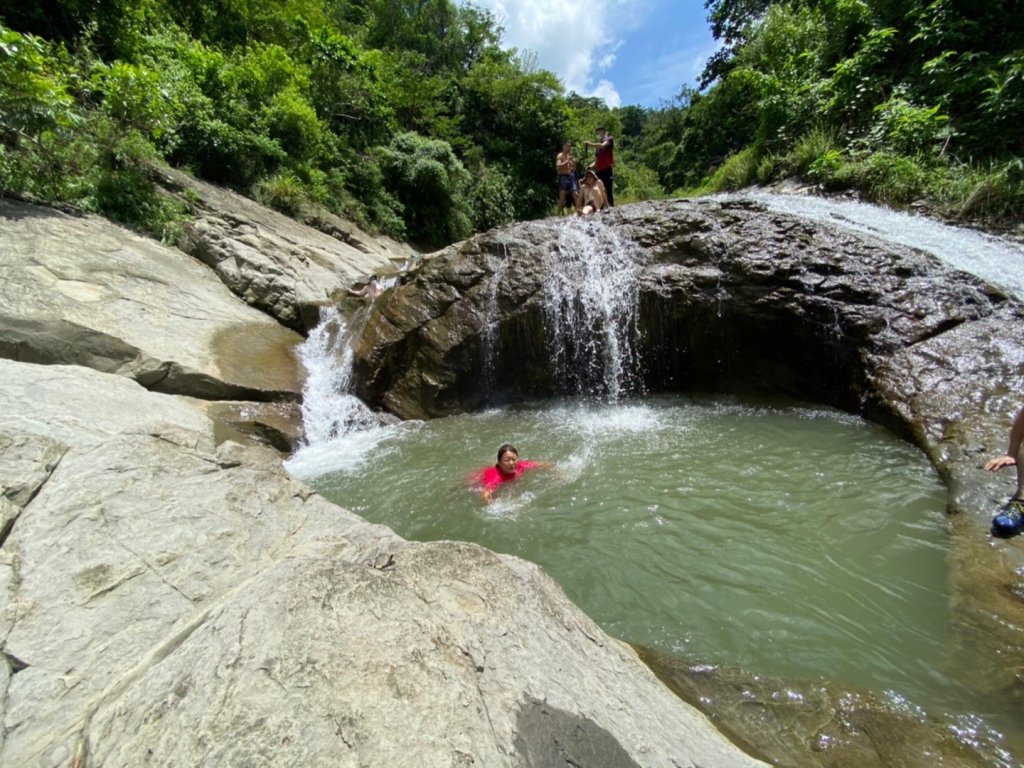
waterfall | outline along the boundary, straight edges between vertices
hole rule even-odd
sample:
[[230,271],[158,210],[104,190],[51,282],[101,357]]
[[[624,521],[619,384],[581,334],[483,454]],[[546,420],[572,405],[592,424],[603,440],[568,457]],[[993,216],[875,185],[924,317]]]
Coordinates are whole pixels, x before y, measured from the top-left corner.
[[[299,348],[299,356],[307,374],[304,385],[301,410],[307,446],[321,444],[354,430],[366,429],[379,424],[379,420],[364,403],[350,393],[353,357],[350,341],[352,336],[336,306],[320,309],[320,322]],[[356,315],[361,322],[354,323],[360,331],[365,324],[368,312],[362,311]]]
[[[599,219],[571,219],[560,223],[558,240],[544,260],[543,309],[547,323],[552,370],[562,383],[564,391],[587,397],[606,397],[612,400],[640,389],[642,379],[637,348],[639,292],[637,278],[646,257],[642,250]],[[361,333],[369,317],[369,306],[362,308],[347,322],[336,307],[321,308],[320,321],[297,351],[306,372],[301,411],[305,432],[304,443],[287,462],[289,470],[301,478],[354,469],[388,435],[379,417],[351,393],[353,358],[351,340]],[[485,357],[484,384],[493,389],[499,345],[496,320],[484,326],[481,340]],[[498,318],[501,286],[508,268],[508,258],[500,259],[487,286],[486,309],[488,319]]]
[[553,370],[564,390],[583,396],[606,396],[613,400],[640,388],[642,379],[637,348],[639,291],[637,278],[646,258],[642,250],[600,219],[571,219],[561,225],[556,246],[545,257],[544,311],[548,327],[548,342]]
[[494,270],[488,285],[485,309],[485,317],[487,321],[481,332],[481,342],[483,357],[485,392],[492,393],[495,387],[497,374],[495,359],[497,352],[497,343],[498,339],[496,318],[498,317],[499,286],[506,273],[508,266],[508,257],[507,251]]
[[365,326],[369,313],[369,306],[361,308],[347,324],[337,307],[331,306],[320,309],[320,322],[298,349],[299,357],[306,371],[301,412],[304,428],[304,442],[284,464],[295,477],[310,479],[334,472],[350,472],[358,469],[389,434],[381,419],[351,392],[353,357],[351,341]]
[[[544,271],[542,301],[551,371],[563,392],[586,398],[619,399],[627,394],[642,392],[642,364],[638,350],[639,273],[648,258],[644,251],[599,217],[561,219],[556,225],[557,237],[541,260]],[[1010,241],[865,204],[798,196],[750,192],[719,197],[753,200],[776,210],[926,250],[947,263],[1024,297],[1024,248]],[[347,323],[335,307],[322,310],[321,321],[299,350],[307,373],[302,406],[306,448],[333,444],[337,438],[381,426],[378,417],[350,393],[353,353],[348,341],[362,330],[369,313],[365,306]],[[508,255],[498,260],[486,289],[485,310],[488,322],[481,330],[484,355],[483,384],[493,391],[501,342],[496,321],[503,284],[507,281]]]

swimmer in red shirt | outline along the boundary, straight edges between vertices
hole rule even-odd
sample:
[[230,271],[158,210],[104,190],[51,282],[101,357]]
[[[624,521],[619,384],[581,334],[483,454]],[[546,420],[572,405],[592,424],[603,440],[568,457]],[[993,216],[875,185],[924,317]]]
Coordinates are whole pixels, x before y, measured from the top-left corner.
[[551,462],[536,462],[525,460],[520,460],[517,449],[512,444],[503,444],[498,450],[496,464],[481,471],[479,477],[479,482],[482,487],[481,495],[485,502],[489,502],[495,489],[503,483],[515,480],[526,471],[538,468],[550,468],[554,466]]

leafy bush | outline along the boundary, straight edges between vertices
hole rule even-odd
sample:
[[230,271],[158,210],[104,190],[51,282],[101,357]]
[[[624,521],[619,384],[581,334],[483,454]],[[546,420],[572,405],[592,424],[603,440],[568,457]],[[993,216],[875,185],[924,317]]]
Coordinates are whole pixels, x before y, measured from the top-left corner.
[[274,140],[291,160],[300,160],[314,157],[323,140],[322,126],[316,112],[306,99],[292,86],[273,95],[264,111],[264,119],[269,137]]
[[830,149],[823,153],[809,164],[806,169],[807,177],[822,184],[826,188],[836,188],[842,185],[843,173],[848,170],[849,163],[839,149]]
[[92,73],[91,80],[93,97],[99,100],[102,113],[111,119],[120,130],[137,132],[151,140],[158,140],[175,127],[180,117],[176,103],[168,98],[159,72],[143,65],[130,64],[118,61],[110,65],[98,63]]
[[826,128],[818,127],[811,130],[796,142],[791,151],[787,154],[786,159],[791,172],[801,174],[807,173],[815,163],[825,156],[837,152],[837,142],[832,131]]
[[252,189],[254,199],[262,204],[288,215],[300,219],[311,210],[310,200],[307,194],[305,185],[296,177],[294,173],[286,171],[260,180],[254,184]]
[[90,169],[96,151],[78,140],[83,118],[68,88],[70,61],[62,47],[51,45],[32,35],[22,35],[0,25],[0,144],[4,149],[3,160],[0,164],[0,187],[6,193],[63,201],[80,197],[80,177]]
[[758,155],[755,147],[750,146],[730,156],[720,168],[713,173],[707,183],[707,188],[712,191],[736,190],[752,184],[757,179],[758,163]]
[[911,158],[884,151],[871,154],[864,162],[864,186],[873,200],[891,204],[906,204],[924,196],[931,186],[931,174],[929,170]]
[[938,105],[926,108],[914,105],[907,97],[906,88],[896,90],[886,101],[874,108],[874,118],[868,136],[868,144],[874,148],[909,155],[915,155],[935,149],[950,135],[947,115],[941,113]]
[[515,210],[512,186],[509,182],[509,174],[493,166],[481,165],[472,175],[472,179],[468,191],[468,197],[472,206],[472,223],[477,232],[508,224],[515,220]]
[[643,165],[632,162],[616,163],[615,172],[615,188],[616,204],[624,204],[646,200],[663,199],[667,194],[659,182],[658,176],[655,171]]
[[406,229],[411,238],[436,246],[444,245],[466,237],[472,232],[472,209],[468,200],[471,178],[447,142],[420,136],[414,133],[403,133],[395,137],[387,147],[379,147],[376,152],[387,188],[392,190],[406,210]]
[[758,163],[756,173],[757,181],[761,184],[767,184],[780,179],[790,172],[789,165],[785,157],[771,153],[767,153],[762,157]]
[[975,174],[976,181],[959,202],[957,213],[964,216],[977,217],[1019,218],[1020,211],[1024,209],[1024,158],[1015,158],[1004,163],[996,165],[983,174]]

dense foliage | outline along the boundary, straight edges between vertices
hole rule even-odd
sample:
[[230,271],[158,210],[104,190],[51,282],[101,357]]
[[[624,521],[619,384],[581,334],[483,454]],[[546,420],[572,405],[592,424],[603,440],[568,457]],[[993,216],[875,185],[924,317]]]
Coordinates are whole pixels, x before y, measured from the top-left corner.
[[723,47],[708,63],[704,76],[707,91],[681,93],[677,103],[647,117],[639,144],[645,160],[667,189],[724,189],[798,175],[833,189],[856,188],[874,200],[898,204],[924,197],[953,215],[1018,216],[1024,204],[1024,16],[1022,0],[992,0],[983,3],[945,0],[708,0],[709,20]]
[[565,93],[557,79],[521,53],[500,48],[500,30],[487,12],[447,0],[26,0],[0,8],[0,190],[7,194],[74,205],[167,236],[186,205],[158,193],[149,169],[166,162],[232,187],[295,216],[315,220],[324,209],[425,245],[440,245],[502,223],[550,214],[555,200],[554,156],[566,138],[580,149],[601,123],[616,137],[616,199],[619,203],[690,191],[732,188],[797,175],[830,189],[855,188],[874,199],[900,204],[923,197],[953,213],[1000,216],[1024,206],[1024,17],[1020,0],[707,0],[710,24],[723,46],[707,64],[702,91],[683,87],[676,98],[655,109],[632,106],[610,109],[601,100]]
[[241,4],[225,0],[43,0],[7,6],[0,13],[0,186],[6,193],[74,204],[151,230],[174,220],[177,213],[148,180],[147,169],[163,161],[240,190],[293,215],[308,216],[326,208],[362,224],[433,246],[446,243],[482,228],[547,213],[553,198],[553,161],[570,118],[561,86],[552,74],[523,66],[516,52],[499,48],[499,30],[486,12],[444,0],[258,0]]

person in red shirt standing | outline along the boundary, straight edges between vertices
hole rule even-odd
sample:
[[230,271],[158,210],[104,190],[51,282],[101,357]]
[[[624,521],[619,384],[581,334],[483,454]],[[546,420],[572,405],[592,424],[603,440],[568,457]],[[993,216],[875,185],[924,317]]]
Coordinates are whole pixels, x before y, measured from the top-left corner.
[[591,166],[604,186],[609,207],[614,206],[613,183],[613,168],[614,164],[613,153],[614,138],[607,133],[604,127],[597,127],[597,142],[585,142],[585,146],[595,148],[595,161]]
[[482,497],[485,502],[490,502],[495,489],[505,482],[513,481],[528,470],[539,468],[550,468],[555,466],[548,462],[536,462],[525,460],[520,460],[517,449],[512,444],[504,444],[498,449],[497,458],[497,463],[493,466],[480,471],[478,481],[482,488]]

